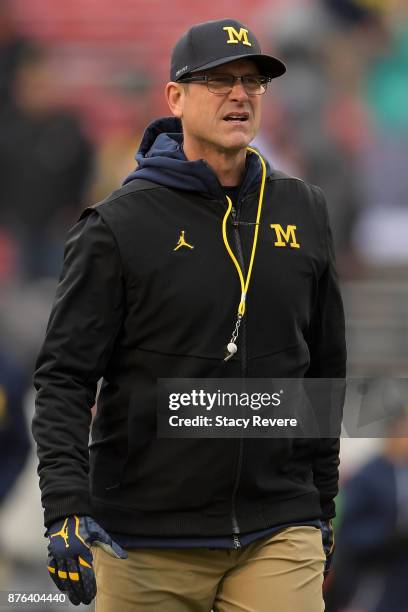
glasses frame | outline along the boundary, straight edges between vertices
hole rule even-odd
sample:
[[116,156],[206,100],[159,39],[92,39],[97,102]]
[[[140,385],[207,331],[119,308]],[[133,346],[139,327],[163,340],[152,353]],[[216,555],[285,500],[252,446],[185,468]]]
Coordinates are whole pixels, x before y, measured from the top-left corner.
[[[256,96],[265,94],[267,90],[267,85],[273,78],[262,75],[244,75],[238,76],[221,73],[216,74],[208,75],[194,75],[180,79],[178,83],[206,83],[208,91],[214,95],[226,95],[230,93],[234,87],[236,82],[240,81],[245,91],[248,96]],[[215,92],[210,89],[209,82],[210,80],[221,76],[233,79],[230,89],[224,92]],[[253,78],[258,77],[265,80],[265,82],[261,84],[265,90],[258,93],[252,92],[248,92],[244,79]]]

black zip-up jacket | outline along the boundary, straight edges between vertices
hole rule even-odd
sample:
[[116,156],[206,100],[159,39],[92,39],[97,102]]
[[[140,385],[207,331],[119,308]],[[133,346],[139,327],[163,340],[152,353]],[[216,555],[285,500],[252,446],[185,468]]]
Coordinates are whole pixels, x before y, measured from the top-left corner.
[[[87,209],[69,234],[61,278],[35,375],[37,395],[33,432],[38,445],[40,483],[47,526],[57,519],[73,513],[92,515],[105,529],[124,534],[163,536],[212,536],[253,531],[285,523],[334,516],[334,501],[338,485],[339,439],[165,439],[156,437],[156,378],[215,377],[345,377],[344,315],[335,270],[326,205],[320,189],[268,168],[256,256],[236,356],[224,363],[224,350],[234,328],[241,291],[237,273],[223,242],[221,226],[228,202],[215,175],[204,161],[187,162],[182,151],[180,127],[176,120],[159,120],[147,129],[138,155],[139,167],[126,184],[94,208]],[[262,170],[257,155],[248,152],[246,173],[236,207],[237,215],[226,223],[229,242],[244,269],[249,264]],[[276,246],[278,224],[286,231],[288,225],[295,225],[296,248],[281,236],[285,246]],[[97,383],[103,377],[89,450],[88,436]],[[175,247],[182,231],[193,249]]]

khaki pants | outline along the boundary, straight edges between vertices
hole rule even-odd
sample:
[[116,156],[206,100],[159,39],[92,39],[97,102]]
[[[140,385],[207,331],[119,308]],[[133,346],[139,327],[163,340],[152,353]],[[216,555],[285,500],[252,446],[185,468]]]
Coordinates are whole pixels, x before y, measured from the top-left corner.
[[114,559],[99,548],[94,549],[94,561],[97,583],[96,612],[207,612],[272,612],[323,612],[322,585],[325,558],[320,529],[310,526],[298,526],[288,528],[269,537],[258,540],[238,550],[198,548],[190,549],[131,549],[127,560]]

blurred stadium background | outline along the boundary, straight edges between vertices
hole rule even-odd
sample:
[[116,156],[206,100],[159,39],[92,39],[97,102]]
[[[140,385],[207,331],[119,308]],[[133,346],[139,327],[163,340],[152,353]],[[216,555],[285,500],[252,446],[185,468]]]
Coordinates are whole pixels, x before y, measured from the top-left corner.
[[[172,44],[193,22],[229,17],[244,21],[258,34],[265,51],[274,52],[288,64],[287,76],[271,84],[265,100],[263,127],[255,143],[276,167],[322,186],[328,199],[346,310],[350,376],[408,377],[408,3],[404,0],[133,0],[0,0],[0,590],[50,588],[45,566],[46,553],[34,452],[25,424],[30,422],[34,405],[30,377],[44,332],[61,264],[65,234],[84,207],[102,198],[117,187],[135,164],[134,156],[145,125],[158,116],[168,114],[163,94]],[[346,483],[372,456],[382,452],[383,441],[376,439],[342,439],[341,483]],[[361,598],[352,610],[362,612],[381,609]],[[385,612],[408,610],[408,591],[403,608],[384,608]],[[408,504],[408,478],[402,496]]]

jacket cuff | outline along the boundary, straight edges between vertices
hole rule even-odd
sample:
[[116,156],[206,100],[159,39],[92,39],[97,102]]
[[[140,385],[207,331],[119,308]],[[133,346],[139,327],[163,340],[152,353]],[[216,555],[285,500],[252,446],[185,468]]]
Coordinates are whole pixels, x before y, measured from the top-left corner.
[[70,496],[62,495],[56,495],[48,496],[43,500],[44,514],[44,525],[47,528],[57,520],[74,514],[83,516],[90,515],[91,509],[88,490],[87,492],[82,494],[78,493]]

